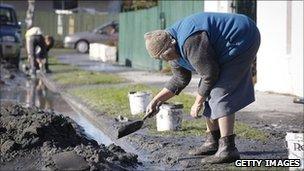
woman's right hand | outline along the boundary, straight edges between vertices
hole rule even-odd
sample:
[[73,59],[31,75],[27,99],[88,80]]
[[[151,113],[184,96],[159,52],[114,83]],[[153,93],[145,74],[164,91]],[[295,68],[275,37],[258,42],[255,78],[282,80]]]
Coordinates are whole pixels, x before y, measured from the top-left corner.
[[159,108],[162,103],[161,101],[157,100],[152,100],[148,105],[146,109],[146,115],[144,116],[148,116],[150,118],[157,114],[159,110]]
[[149,117],[150,118],[157,114],[162,103],[166,101],[175,95],[175,94],[171,92],[171,91],[166,88],[163,88],[151,101],[148,105],[146,109],[146,112],[145,117]]

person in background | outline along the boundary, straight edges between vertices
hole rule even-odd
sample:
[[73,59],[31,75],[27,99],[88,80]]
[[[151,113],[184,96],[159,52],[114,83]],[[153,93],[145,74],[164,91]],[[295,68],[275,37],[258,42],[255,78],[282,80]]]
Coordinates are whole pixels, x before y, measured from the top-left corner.
[[146,110],[146,115],[151,117],[156,113],[158,104],[166,101],[179,93],[190,83],[192,72],[196,72],[201,78],[198,85],[198,89],[194,104],[191,108],[191,116],[197,118],[201,110],[205,118],[207,128],[206,132],[207,134],[205,142],[200,146],[189,151],[189,155],[211,155],[202,159],[202,163],[219,163],[234,162],[240,158],[239,152],[235,145],[234,123],[235,119],[235,113],[251,103],[255,100],[251,66],[254,60],[260,44],[260,33],[255,23],[251,19],[244,15],[239,14],[217,13],[206,13],[202,12],[190,16],[180,20],[165,30],[158,30],[149,32],[145,34],[146,49],[152,58],[169,61],[173,74],[172,78],[168,81],[166,85],[151,101]]
[[26,48],[28,56],[28,61],[30,65],[30,73],[29,73],[31,77],[36,77],[36,70],[38,69],[42,72],[50,72],[49,68],[48,67],[48,58],[47,60],[48,55],[48,51],[52,48],[54,44],[54,40],[53,37],[49,36],[48,35],[44,37],[40,28],[38,27],[32,27],[26,32],[25,36],[26,40]]
[[51,73],[51,70],[49,68],[48,57],[48,53],[50,49],[54,47],[54,45],[55,41],[53,37],[49,35],[46,35],[44,38],[46,45],[47,45],[46,50],[47,54],[46,52],[46,58],[45,65],[46,73]]

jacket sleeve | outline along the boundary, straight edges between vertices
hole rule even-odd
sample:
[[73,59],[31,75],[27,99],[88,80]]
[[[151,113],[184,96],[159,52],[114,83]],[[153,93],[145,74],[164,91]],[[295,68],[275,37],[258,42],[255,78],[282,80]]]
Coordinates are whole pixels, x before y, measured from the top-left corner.
[[171,60],[173,61],[169,61],[173,75],[170,80],[166,83],[165,87],[169,90],[176,95],[178,95],[189,83],[191,79],[192,74],[191,71],[188,70],[178,65],[178,64],[176,60]]
[[201,96],[206,97],[208,97],[210,93],[211,89],[217,80],[219,75],[219,66],[217,61],[216,60],[216,56],[212,46],[209,41],[208,34],[204,31],[200,32],[197,32],[190,36],[186,41],[184,45],[184,52],[188,59],[190,63],[196,71],[200,76],[201,77],[200,82],[198,86],[198,92]]

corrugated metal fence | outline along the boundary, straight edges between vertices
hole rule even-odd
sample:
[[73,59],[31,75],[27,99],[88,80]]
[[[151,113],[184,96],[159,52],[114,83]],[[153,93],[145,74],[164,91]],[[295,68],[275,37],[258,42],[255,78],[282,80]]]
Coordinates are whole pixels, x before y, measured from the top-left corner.
[[[145,44],[143,36],[145,32],[158,29],[162,29],[170,25],[179,19],[189,15],[203,10],[203,1],[187,0],[189,1],[159,1],[159,6],[148,9],[129,12],[119,13],[119,25],[120,29],[119,34],[119,63],[124,65],[131,66],[135,68],[154,70],[160,70],[162,67],[162,62],[150,58],[145,48]],[[165,19],[165,22],[161,22],[161,18]]]
[[147,31],[153,30],[159,28],[159,20],[158,13],[159,7],[155,7],[147,10],[142,10],[124,13],[119,16],[120,27],[119,28],[119,62],[124,65],[131,66],[136,68],[140,68],[149,69],[154,68],[154,69],[159,67],[159,61],[156,61],[149,58],[144,45],[145,44],[143,36]]
[[159,7],[162,13],[163,12],[164,13],[166,22],[166,25],[169,26],[174,23],[178,20],[186,16],[199,12],[203,11],[203,0],[180,0],[178,1],[159,1]]

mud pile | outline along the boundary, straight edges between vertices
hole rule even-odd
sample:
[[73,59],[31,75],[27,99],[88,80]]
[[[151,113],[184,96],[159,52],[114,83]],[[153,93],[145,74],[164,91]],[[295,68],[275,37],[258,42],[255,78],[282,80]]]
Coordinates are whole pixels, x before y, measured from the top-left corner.
[[[41,110],[35,107],[27,108],[20,105],[6,104],[1,103],[0,112],[0,147],[1,151],[0,160],[0,169],[17,169],[16,161],[19,163],[27,163],[27,166],[20,166],[20,167],[40,170],[45,169],[65,170],[69,169],[74,170],[120,170],[126,167],[131,167],[137,165],[137,155],[127,153],[118,146],[112,144],[107,147],[100,145],[94,140],[87,138],[83,133],[83,132],[74,121],[61,115],[56,115],[54,112]],[[35,160],[32,162],[25,162],[31,160]]]

